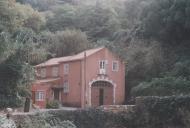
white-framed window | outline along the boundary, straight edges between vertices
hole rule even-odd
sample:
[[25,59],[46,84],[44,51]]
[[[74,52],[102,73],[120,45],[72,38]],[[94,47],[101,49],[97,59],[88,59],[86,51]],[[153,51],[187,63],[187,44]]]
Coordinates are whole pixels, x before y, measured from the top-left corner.
[[59,72],[58,69],[58,67],[52,67],[52,75],[53,77],[57,77]]
[[100,60],[99,63],[99,74],[104,74],[105,76],[106,72],[106,67],[108,63],[108,61],[106,60]]
[[63,71],[64,69],[64,74],[68,74],[69,72],[69,64],[64,64],[64,68]]
[[36,91],[35,94],[35,100],[38,101],[44,101],[45,99],[45,92],[43,91]]
[[99,63],[99,68],[102,69],[106,69],[106,62],[108,61],[104,60],[101,60]]
[[40,76],[43,78],[47,77],[46,76],[46,68],[41,68],[40,72]]
[[118,71],[119,69],[119,62],[117,61],[113,61],[112,64],[112,71]]
[[64,93],[68,93],[69,91],[69,82],[68,81],[64,81],[63,87],[63,91]]
[[40,75],[40,70],[39,69],[35,69],[35,75],[38,77],[40,77],[41,73]]

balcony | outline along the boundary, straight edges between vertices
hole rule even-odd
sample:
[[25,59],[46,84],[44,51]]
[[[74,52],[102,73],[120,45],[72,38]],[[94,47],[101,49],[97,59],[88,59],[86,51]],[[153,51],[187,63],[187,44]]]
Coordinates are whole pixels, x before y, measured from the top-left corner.
[[106,69],[99,69],[98,75],[102,75],[100,76],[104,75],[102,76],[107,76],[107,74]]

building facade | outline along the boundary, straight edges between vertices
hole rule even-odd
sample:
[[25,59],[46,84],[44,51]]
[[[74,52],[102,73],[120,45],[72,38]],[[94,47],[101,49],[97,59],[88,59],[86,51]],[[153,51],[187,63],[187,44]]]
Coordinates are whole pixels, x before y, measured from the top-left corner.
[[47,102],[52,100],[56,100],[60,102],[63,106],[82,107],[82,108],[87,107],[94,107],[102,105],[108,105],[121,104],[124,102],[125,92],[125,62],[112,52],[106,48],[102,47],[100,48],[90,49],[75,55],[51,59],[45,62],[35,66],[37,79],[32,86],[32,96],[33,104],[35,104],[42,108],[45,108]]

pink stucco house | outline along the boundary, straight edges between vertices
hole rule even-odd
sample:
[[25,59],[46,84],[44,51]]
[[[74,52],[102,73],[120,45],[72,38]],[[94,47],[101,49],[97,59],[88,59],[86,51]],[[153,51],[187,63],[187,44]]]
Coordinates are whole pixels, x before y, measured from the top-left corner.
[[57,58],[53,58],[35,66],[37,74],[37,80],[33,83],[32,88],[32,97],[33,103],[43,108],[45,107],[47,102],[53,100],[57,100],[63,105],[67,106],[80,107],[84,108],[85,107],[94,107],[102,105],[108,105],[121,104],[124,102],[125,92],[125,65],[124,61],[115,54],[104,47],[100,47],[102,48],[97,48],[84,51],[75,55]]

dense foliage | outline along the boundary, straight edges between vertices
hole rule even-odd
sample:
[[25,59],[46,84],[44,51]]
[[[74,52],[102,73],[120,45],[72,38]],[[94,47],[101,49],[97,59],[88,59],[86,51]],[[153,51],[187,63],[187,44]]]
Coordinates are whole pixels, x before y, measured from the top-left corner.
[[27,90],[30,88],[30,84],[34,78],[34,74],[32,66],[30,64],[34,62],[33,55],[36,54],[41,56],[40,51],[36,52],[35,48],[40,48],[39,44],[34,44],[38,41],[35,40],[36,37],[35,33],[38,29],[31,26],[26,27],[28,23],[29,19],[39,17],[39,21],[37,18],[33,25],[40,27],[42,22],[40,17],[41,15],[28,5],[22,5],[17,3],[13,0],[1,0],[0,3],[0,40],[1,51],[0,56],[0,71],[1,103],[1,107],[13,106],[19,106],[20,100],[21,100],[20,96],[25,96],[31,93]]
[[35,115],[16,115],[14,118],[18,127],[20,124],[20,128],[49,128],[49,126],[53,127],[57,126],[58,127],[62,126],[61,121],[68,120],[68,125],[73,127],[72,123],[78,128],[127,128],[183,128],[189,128],[190,124],[190,101],[189,103],[190,97],[188,96],[174,96],[172,97],[141,97],[141,101],[137,103],[137,105],[133,111],[116,113],[110,112],[106,112],[98,109],[78,110],[74,111],[56,110],[52,110],[44,112],[41,112]]
[[98,1],[88,0],[81,1],[75,0],[70,1],[68,0],[0,0],[0,80],[1,94],[5,96],[10,95],[28,95],[30,84],[34,78],[34,74],[32,66],[52,57],[57,57],[74,54],[88,48],[100,46],[104,45],[120,55],[126,62],[126,90],[127,98],[130,94],[134,96],[141,95],[168,95],[189,94],[189,76],[190,72],[188,63],[190,52],[189,38],[190,26],[190,4],[189,0],[112,0],[96,0]]
[[131,95],[142,96],[159,96],[178,95],[188,95],[190,91],[190,81],[189,77],[190,73],[189,65],[190,65],[189,61],[185,61],[187,62],[179,62],[175,64],[173,69],[169,72],[167,72],[162,75],[158,78],[154,78],[147,82],[143,82],[141,83],[137,86],[133,88],[131,92],[133,94]]
[[177,43],[177,44],[185,40],[189,40],[189,36],[188,34],[190,31],[190,18],[189,20],[190,14],[190,2],[187,0],[178,1],[176,0],[160,0],[156,1],[151,1],[149,5],[145,7],[147,8],[143,10],[142,16],[141,21],[142,19],[142,25],[141,27],[143,35],[150,38],[151,37],[155,38],[169,44],[171,43],[173,44]]
[[59,101],[54,100],[52,101],[48,101],[46,105],[46,108],[49,109],[58,109],[59,107]]
[[140,128],[138,127],[145,128],[165,128],[169,127],[172,128],[187,128],[190,126],[190,122],[189,118],[190,114],[190,108],[189,110],[190,102],[189,104],[190,97],[188,96],[172,96],[168,97],[141,97],[141,99],[134,112],[135,113],[123,114],[124,117],[123,122],[125,122],[125,126],[127,126],[130,128]]

